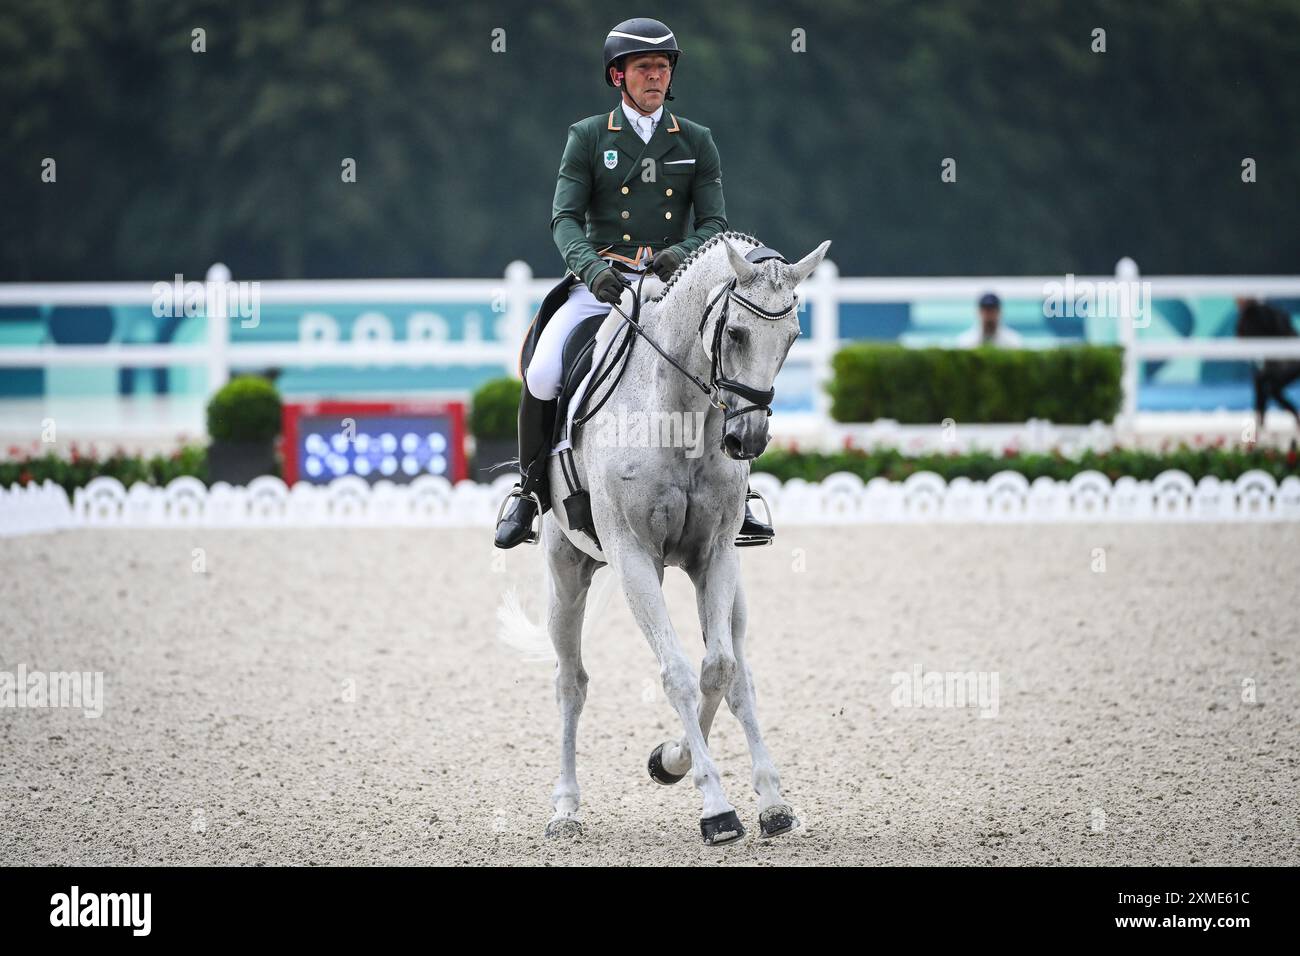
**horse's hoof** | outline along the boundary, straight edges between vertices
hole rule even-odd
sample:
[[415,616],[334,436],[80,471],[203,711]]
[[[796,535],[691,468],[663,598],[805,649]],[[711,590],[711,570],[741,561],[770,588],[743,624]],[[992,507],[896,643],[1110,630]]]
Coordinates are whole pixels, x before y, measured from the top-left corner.
[[664,767],[662,761],[662,752],[665,745],[661,743],[651,753],[648,763],[648,768],[651,778],[661,785],[671,785],[680,781],[686,774],[670,774]]
[[745,831],[735,811],[731,810],[713,817],[701,819],[700,825],[704,843],[710,846],[720,845],[738,840],[744,836]]
[[545,831],[545,836],[552,839],[563,838],[577,838],[583,836],[583,827],[580,821],[573,818],[563,817],[551,820],[547,825]]
[[784,804],[770,807],[760,814],[760,836],[766,838],[778,836],[789,832],[799,825],[799,821],[790,806]]

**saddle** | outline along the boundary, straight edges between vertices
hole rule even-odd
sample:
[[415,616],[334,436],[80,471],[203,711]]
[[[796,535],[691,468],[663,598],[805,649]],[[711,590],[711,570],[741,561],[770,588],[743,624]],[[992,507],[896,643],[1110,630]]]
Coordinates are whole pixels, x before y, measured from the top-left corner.
[[[586,318],[571,330],[562,349],[561,372],[562,391],[556,400],[555,421],[549,439],[552,448],[562,440],[567,420],[567,410],[576,390],[591,369],[596,335],[608,314],[599,314]],[[543,300],[521,348],[520,363],[521,378],[530,362],[538,341],[548,321],[565,302],[574,283],[581,280],[570,274],[552,289]]]
[[[548,452],[562,441],[568,420],[568,407],[579,387],[590,371],[594,356],[597,333],[609,313],[592,315],[581,321],[568,335],[562,348],[561,369],[561,391],[556,400],[552,427],[547,438]],[[573,284],[581,280],[570,272],[546,295],[525,337],[520,354],[520,374],[524,377],[543,330],[550,319],[567,300]],[[579,484],[570,453],[568,462],[561,454],[561,462],[570,493],[564,500],[566,515],[572,528],[584,532],[601,548],[591,516],[588,492]],[[549,489],[542,503],[543,512],[552,506]]]

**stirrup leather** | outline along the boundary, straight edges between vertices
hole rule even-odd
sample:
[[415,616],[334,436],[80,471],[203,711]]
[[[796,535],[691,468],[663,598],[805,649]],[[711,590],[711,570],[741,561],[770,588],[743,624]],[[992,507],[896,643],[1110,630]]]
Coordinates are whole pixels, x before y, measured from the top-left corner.
[[[770,535],[762,535],[742,534],[738,533],[735,542],[735,547],[748,547],[774,544],[774,537]],[[747,508],[750,500],[757,500],[761,502],[766,516],[765,524],[772,526],[772,516],[770,505],[760,493],[749,489],[744,500]]]
[[539,540],[540,521],[542,517],[541,501],[535,492],[524,492],[520,486],[516,485],[502,502],[499,508],[496,520],[496,526],[499,527],[507,507],[512,499],[521,498],[531,499],[536,504],[536,510],[533,522],[527,535],[521,543],[526,544],[537,544]]

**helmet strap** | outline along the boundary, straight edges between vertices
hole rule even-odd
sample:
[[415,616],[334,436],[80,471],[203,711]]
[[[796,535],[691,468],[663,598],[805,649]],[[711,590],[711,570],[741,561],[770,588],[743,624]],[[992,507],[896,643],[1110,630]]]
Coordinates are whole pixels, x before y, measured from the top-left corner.
[[643,115],[649,115],[635,99],[625,85],[621,87],[621,91],[628,101]]

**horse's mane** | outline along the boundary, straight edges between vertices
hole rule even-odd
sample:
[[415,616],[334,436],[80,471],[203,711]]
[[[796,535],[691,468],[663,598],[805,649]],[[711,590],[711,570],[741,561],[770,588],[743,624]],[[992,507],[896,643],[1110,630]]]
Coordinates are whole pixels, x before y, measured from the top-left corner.
[[760,241],[750,235],[734,231],[723,231],[711,237],[689,254],[672,274],[658,294],[649,299],[650,302],[661,302],[672,289],[677,281],[688,272],[691,266],[695,264],[711,250],[727,239],[741,240],[750,243],[752,248],[763,245]]

